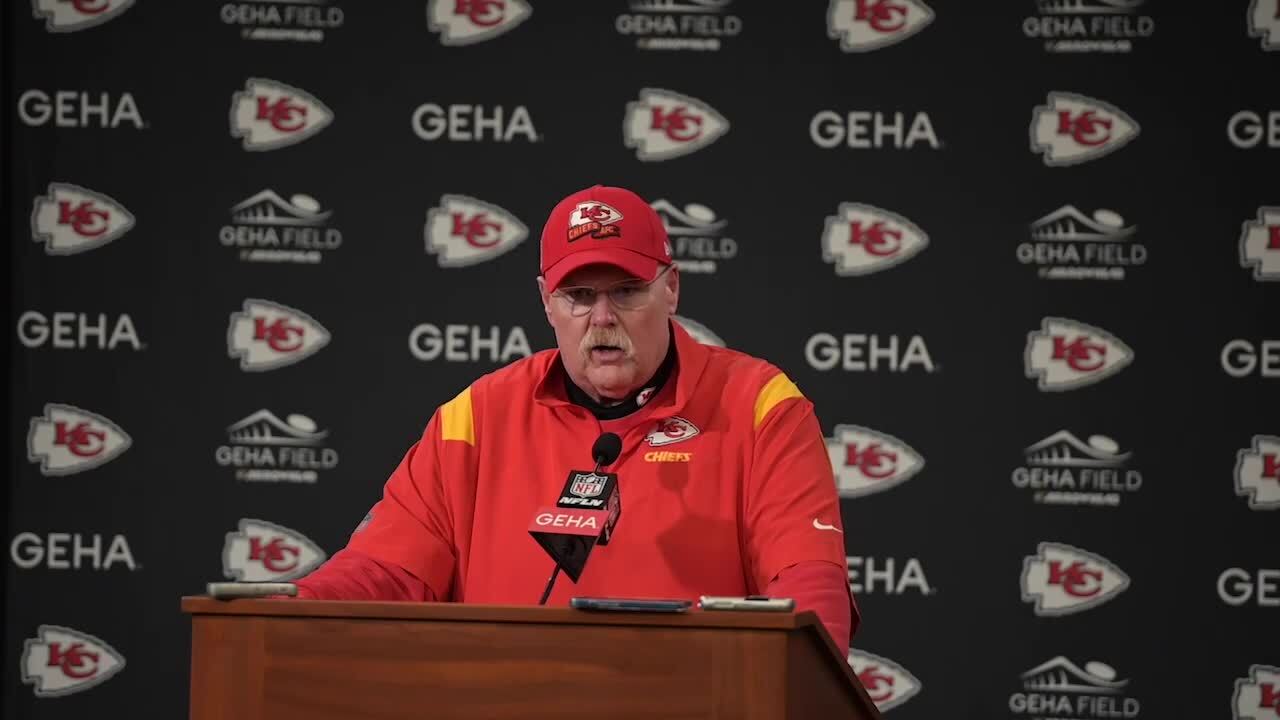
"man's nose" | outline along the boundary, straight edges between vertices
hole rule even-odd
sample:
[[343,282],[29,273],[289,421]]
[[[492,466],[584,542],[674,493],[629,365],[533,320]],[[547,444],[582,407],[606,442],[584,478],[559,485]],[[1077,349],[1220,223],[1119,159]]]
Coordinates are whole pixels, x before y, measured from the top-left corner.
[[595,304],[592,307],[590,314],[591,324],[594,326],[610,326],[616,324],[616,315],[606,292],[597,293]]

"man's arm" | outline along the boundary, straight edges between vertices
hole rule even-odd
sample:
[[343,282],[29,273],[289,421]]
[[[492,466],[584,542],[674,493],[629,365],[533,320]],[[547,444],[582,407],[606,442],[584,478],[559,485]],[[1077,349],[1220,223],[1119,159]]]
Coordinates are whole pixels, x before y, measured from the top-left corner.
[[812,405],[786,376],[780,373],[768,380],[759,392],[754,409],[756,440],[746,494],[747,547],[756,586],[771,595],[795,598],[798,610],[814,610],[837,645],[846,652],[860,620],[848,583],[843,528],[830,458]]
[[298,581],[299,597],[313,599],[446,601],[450,597],[457,568],[454,511],[444,477],[463,478],[470,472],[475,440],[470,387],[439,408],[429,422],[420,440],[412,446],[385,485],[383,496],[352,535],[346,548],[333,555],[325,564]]

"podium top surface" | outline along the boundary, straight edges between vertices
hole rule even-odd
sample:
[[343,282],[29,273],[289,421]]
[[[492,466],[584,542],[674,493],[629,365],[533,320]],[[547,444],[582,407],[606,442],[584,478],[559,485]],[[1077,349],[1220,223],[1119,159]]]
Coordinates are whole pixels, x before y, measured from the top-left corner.
[[440,621],[459,622],[622,625],[773,630],[798,630],[808,627],[821,628],[820,622],[814,613],[727,611],[704,611],[692,608],[684,613],[588,611],[565,607],[556,607],[420,602],[335,601],[284,599],[250,599],[218,600],[204,596],[182,597],[182,611],[192,615],[232,615],[319,618],[335,618]]

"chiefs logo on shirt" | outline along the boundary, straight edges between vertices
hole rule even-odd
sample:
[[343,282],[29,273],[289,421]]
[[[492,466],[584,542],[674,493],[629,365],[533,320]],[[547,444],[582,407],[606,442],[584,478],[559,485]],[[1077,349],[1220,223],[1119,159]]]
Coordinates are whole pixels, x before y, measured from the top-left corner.
[[1024,559],[1021,587],[1023,601],[1033,603],[1035,614],[1042,616],[1057,616],[1070,614],[1093,608],[1112,599],[1126,589],[1130,582],[1128,576],[1115,565],[1102,556],[1064,544],[1043,541],[1038,546],[1038,554]]
[[125,657],[99,638],[71,628],[54,625],[40,625],[36,637],[25,640],[20,664],[23,683],[32,685],[36,697],[54,697],[68,695],[86,690],[104,682],[125,668]]
[[831,0],[827,17],[828,37],[840,40],[841,50],[848,53],[868,52],[901,42],[925,28],[935,18],[932,11],[922,0]]
[[319,546],[297,531],[266,521],[254,519],[240,519],[237,532],[227,532],[223,552],[223,570],[226,577],[236,581],[255,582],[292,580],[307,574],[326,559],[326,554]]
[[1141,128],[1134,119],[1109,103],[1073,93],[1061,92],[1049,92],[1046,105],[1037,106],[1033,111],[1030,130],[1031,151],[1044,155],[1044,163],[1049,166],[1069,166],[1093,160],[1116,151],[1136,138]]
[[689,421],[677,416],[658,420],[656,428],[646,436],[646,440],[649,445],[654,447],[667,445],[687,440],[699,434],[699,429]]
[[524,0],[429,0],[426,12],[429,32],[439,33],[441,45],[452,46],[469,45],[489,40],[511,30],[529,18],[533,8]]
[[929,242],[927,234],[908,219],[892,212],[861,203],[841,203],[836,215],[826,217],[823,238],[823,261],[834,264],[836,274],[842,276],[861,276],[884,270],[907,261],[925,249]]
[[847,661],[870,698],[881,712],[897,707],[918,693],[922,688],[922,683],[902,666],[892,660],[860,650],[850,650]]
[[295,144],[312,137],[330,124],[334,118],[333,112],[319,100],[305,91],[273,80],[261,78],[248,78],[244,90],[233,93],[230,117],[232,138],[242,138],[243,149],[250,151],[267,151]]

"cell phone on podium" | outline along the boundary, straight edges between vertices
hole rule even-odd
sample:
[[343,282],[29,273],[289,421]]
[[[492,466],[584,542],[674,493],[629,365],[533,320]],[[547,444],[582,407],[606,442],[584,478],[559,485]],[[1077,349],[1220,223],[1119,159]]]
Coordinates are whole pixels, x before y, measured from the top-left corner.
[[209,596],[215,599],[227,600],[283,595],[292,597],[297,595],[297,586],[293,583],[271,582],[209,582],[206,589]]
[[577,609],[596,611],[645,612],[676,613],[684,612],[693,605],[691,600],[664,599],[624,598],[607,598],[575,597],[570,599],[570,606]]
[[740,597],[718,596],[704,596],[700,596],[699,609],[712,611],[719,610],[788,612],[794,609],[795,604],[793,598],[772,598],[765,596],[748,596]]

